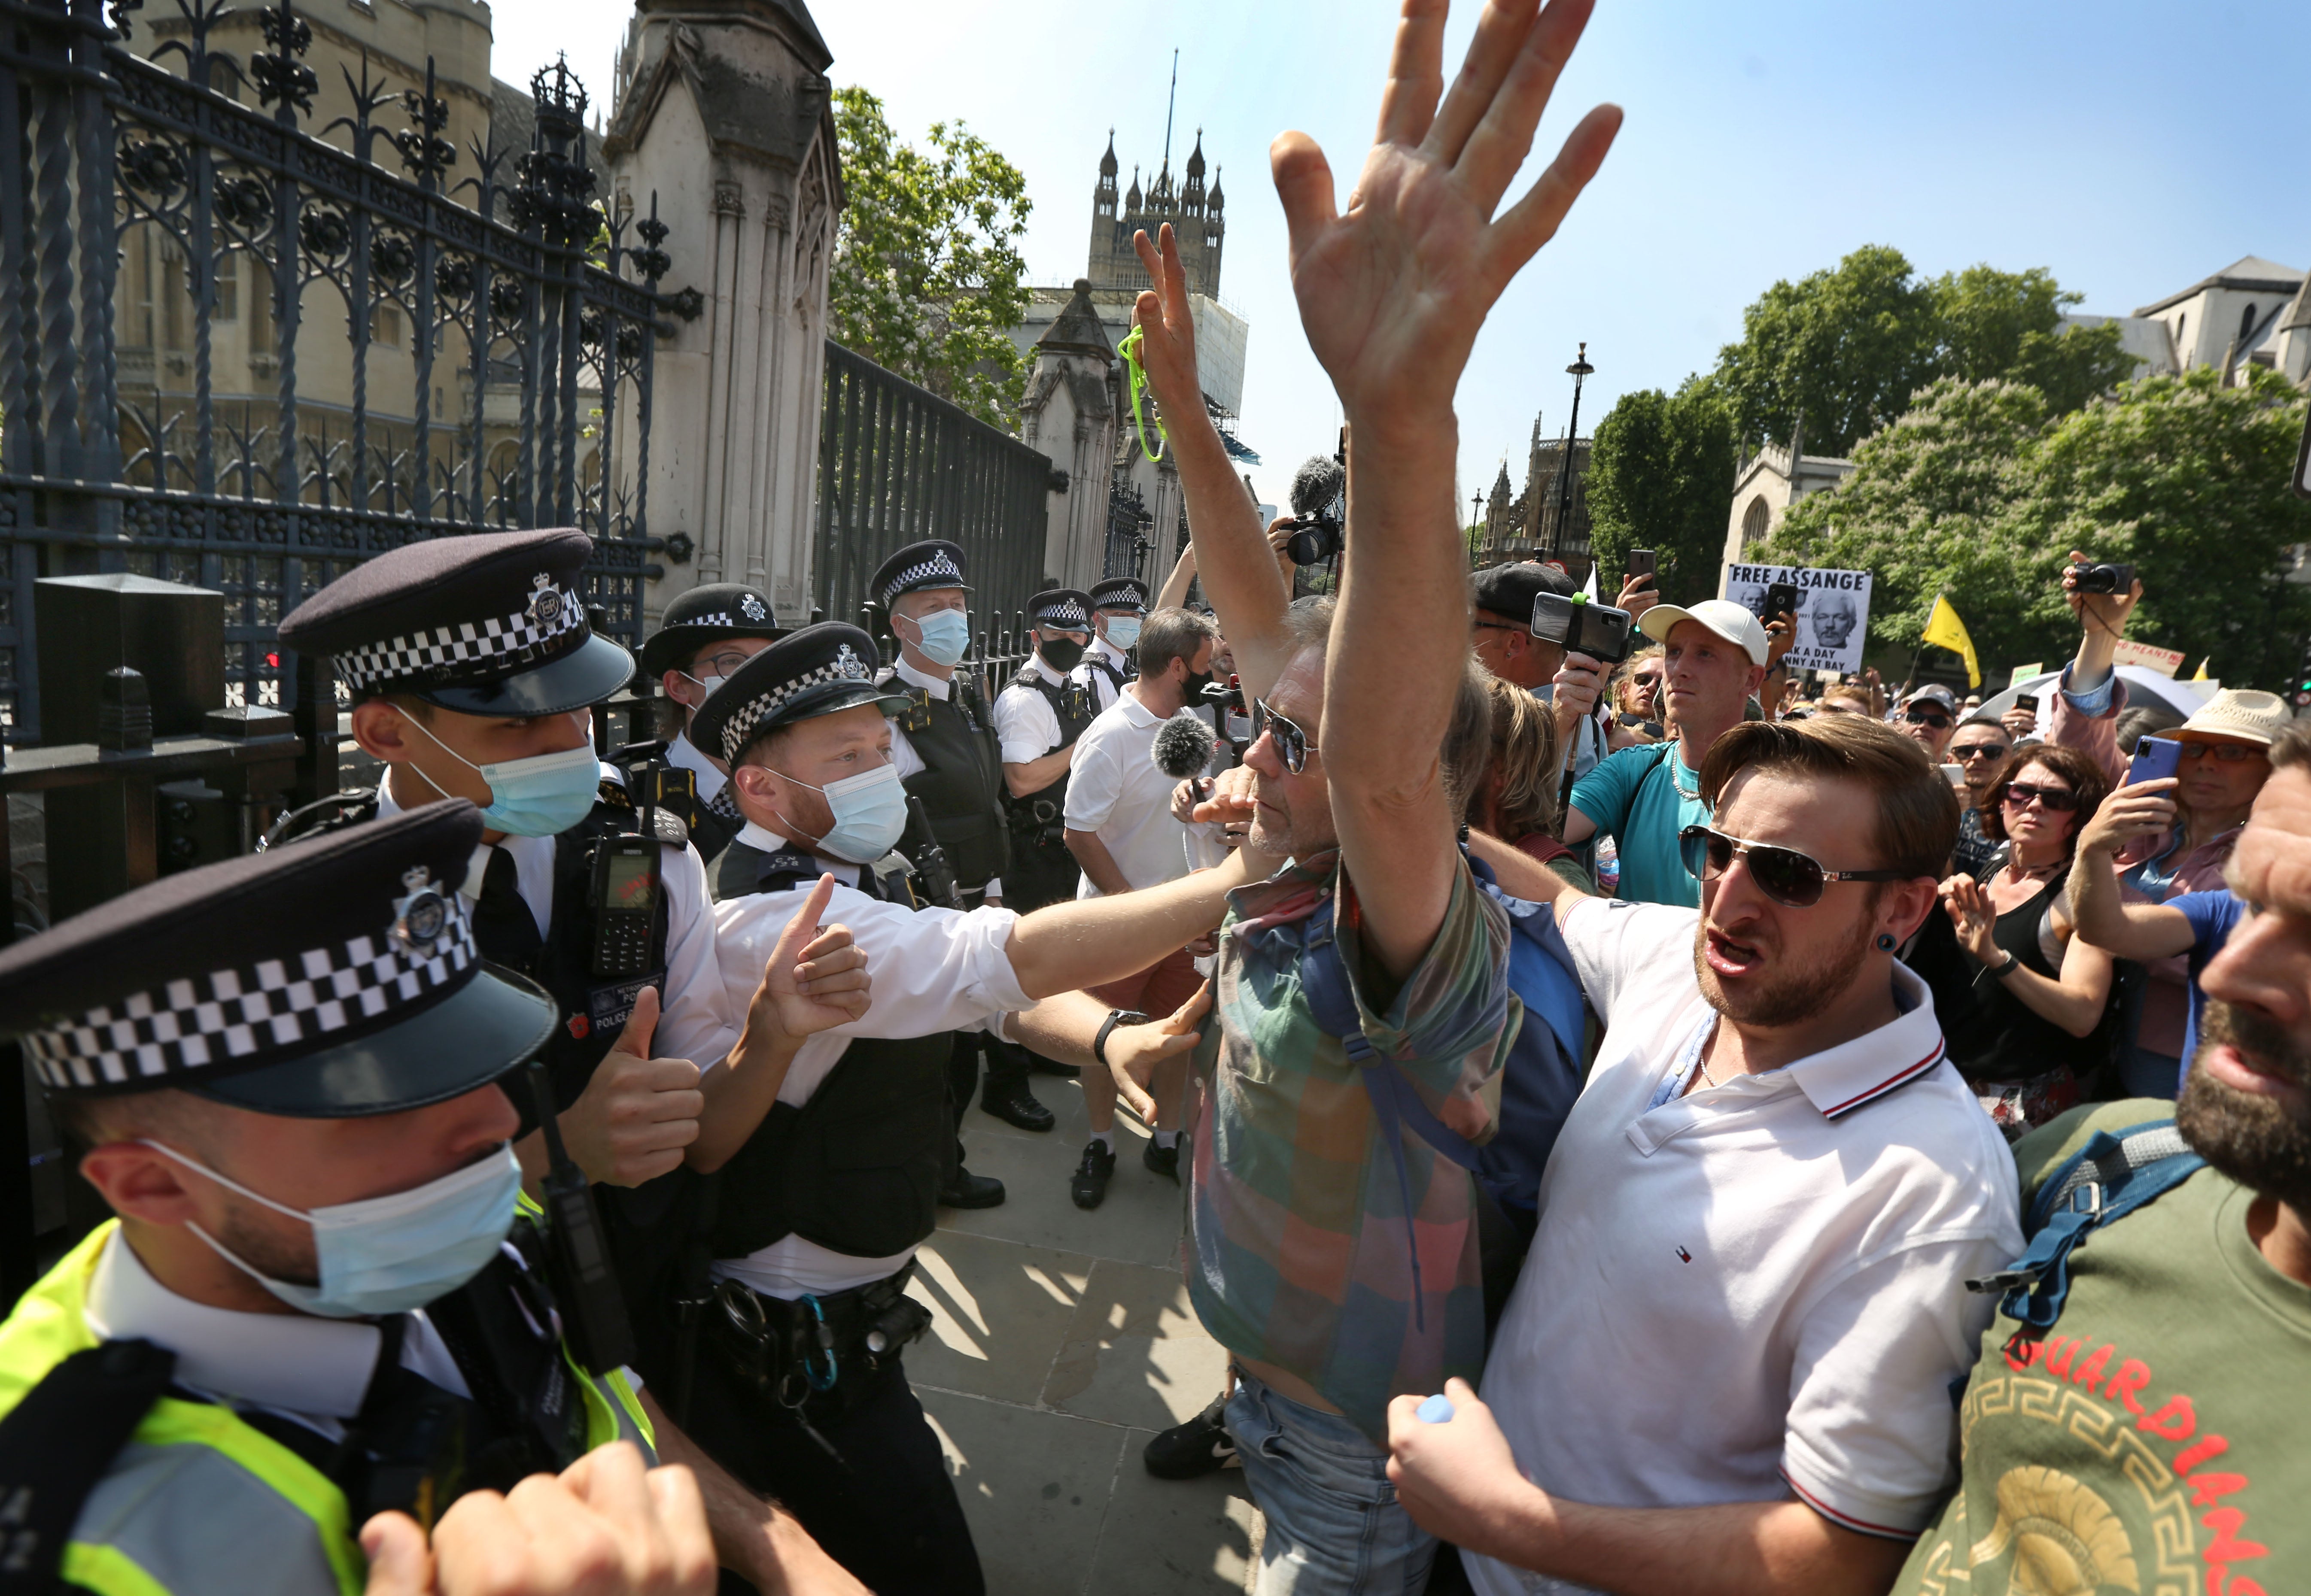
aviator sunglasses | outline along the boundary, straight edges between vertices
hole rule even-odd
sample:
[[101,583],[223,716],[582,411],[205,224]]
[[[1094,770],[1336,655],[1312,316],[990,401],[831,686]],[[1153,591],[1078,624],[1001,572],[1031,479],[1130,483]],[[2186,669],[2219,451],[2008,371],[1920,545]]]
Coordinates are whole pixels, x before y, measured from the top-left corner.
[[1684,866],[1698,881],[1713,881],[1722,876],[1736,856],[1746,858],[1751,877],[1768,898],[1785,907],[1806,908],[1818,904],[1828,881],[1891,881],[1909,879],[1907,872],[1892,870],[1829,872],[1810,856],[1788,847],[1751,842],[1721,833],[1698,823],[1681,829],[1679,838]]
[[1319,748],[1296,724],[1277,713],[1262,700],[1255,698],[1253,701],[1255,738],[1263,733],[1271,737],[1278,757],[1287,772],[1295,776],[1304,773],[1310,753],[1321,751]]

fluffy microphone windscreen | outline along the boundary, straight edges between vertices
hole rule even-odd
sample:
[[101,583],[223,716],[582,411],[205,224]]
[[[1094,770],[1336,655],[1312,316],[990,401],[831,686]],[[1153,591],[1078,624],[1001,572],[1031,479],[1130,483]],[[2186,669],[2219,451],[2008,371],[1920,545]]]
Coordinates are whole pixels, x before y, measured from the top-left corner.
[[1178,780],[1201,774],[1215,754],[1217,737],[1211,726],[1191,709],[1183,708],[1165,722],[1157,731],[1151,746],[1151,760],[1159,770]]
[[1304,461],[1295,474],[1289,492],[1289,501],[1295,516],[1310,516],[1331,504],[1345,490],[1345,473],[1339,462],[1330,456],[1315,455]]

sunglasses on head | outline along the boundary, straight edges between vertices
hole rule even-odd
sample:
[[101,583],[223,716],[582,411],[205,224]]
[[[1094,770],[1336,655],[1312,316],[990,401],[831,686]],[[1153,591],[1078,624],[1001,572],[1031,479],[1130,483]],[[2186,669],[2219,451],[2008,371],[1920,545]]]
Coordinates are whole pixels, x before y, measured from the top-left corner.
[[1681,829],[1679,838],[1684,865],[1696,880],[1706,882],[1721,878],[1737,856],[1746,859],[1751,877],[1769,898],[1784,906],[1801,909],[1818,904],[1827,883],[1835,881],[1889,881],[1909,879],[1905,872],[1888,870],[1836,872],[1826,870],[1818,861],[1795,849],[1739,839],[1701,824]]
[[2008,785],[2002,802],[2016,808],[2027,807],[2031,801],[2036,800],[2042,808],[2050,812],[2068,812],[2076,810],[2078,802],[2076,794],[2068,789],[2015,781]]
[[1264,733],[1271,739],[1278,757],[1287,772],[1295,775],[1303,774],[1310,753],[1321,751],[1318,747],[1295,723],[1279,715],[1262,700],[1255,698],[1253,701],[1255,738]]
[[1953,724],[1950,716],[1938,708],[1920,706],[1913,706],[1904,710],[1904,717],[1909,724],[1928,725],[1937,729],[1947,728]]

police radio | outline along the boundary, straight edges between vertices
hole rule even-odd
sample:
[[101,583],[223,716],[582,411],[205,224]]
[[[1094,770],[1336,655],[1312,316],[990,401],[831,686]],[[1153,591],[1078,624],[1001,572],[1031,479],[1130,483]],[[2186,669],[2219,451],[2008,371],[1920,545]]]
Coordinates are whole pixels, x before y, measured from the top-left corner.
[[921,799],[911,794],[906,801],[911,818],[910,835],[920,838],[908,848],[909,860],[923,887],[923,896],[932,906],[959,909],[964,906],[952,864],[934,837]]
[[541,1185],[546,1216],[551,1279],[571,1353],[581,1366],[597,1375],[634,1361],[636,1343],[587,1177],[568,1155],[559,1131],[555,1100],[543,1058],[533,1058],[527,1070],[550,1164]]
[[609,979],[644,975],[653,967],[650,946],[661,887],[658,848],[655,837],[620,833],[603,837],[594,854],[592,897],[596,911],[591,967],[596,978]]

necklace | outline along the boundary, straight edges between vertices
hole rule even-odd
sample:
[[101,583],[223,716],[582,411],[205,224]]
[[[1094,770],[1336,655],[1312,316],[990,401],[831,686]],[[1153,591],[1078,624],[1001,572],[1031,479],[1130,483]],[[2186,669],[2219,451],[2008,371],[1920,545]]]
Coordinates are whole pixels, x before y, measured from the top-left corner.
[[1698,774],[1696,772],[1696,785],[1690,789],[1687,787],[1679,774],[1685,768],[1680,743],[1672,745],[1671,750],[1664,762],[1668,767],[1673,786],[1685,798],[1697,801],[1700,795],[1698,790]]
[[1722,1084],[1715,1080],[1708,1068],[1705,1059],[1697,1056],[1696,1063],[1705,1083],[1713,1088]]

